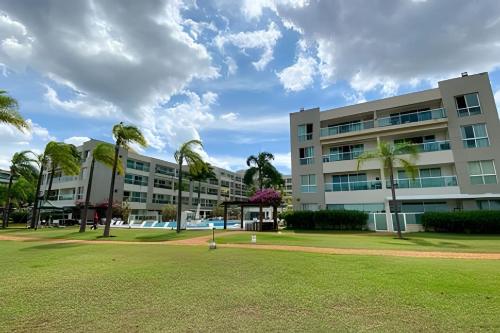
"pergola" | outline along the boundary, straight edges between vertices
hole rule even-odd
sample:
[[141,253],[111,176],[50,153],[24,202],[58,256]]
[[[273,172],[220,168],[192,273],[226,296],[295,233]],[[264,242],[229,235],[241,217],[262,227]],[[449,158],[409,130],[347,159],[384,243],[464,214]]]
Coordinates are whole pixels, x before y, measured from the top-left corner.
[[273,216],[274,224],[273,229],[276,230],[278,225],[277,222],[277,212],[278,206],[274,205],[259,203],[255,203],[247,201],[225,201],[221,203],[224,207],[224,229],[228,228],[227,227],[227,219],[228,207],[233,206],[240,206],[240,217],[241,229],[245,228],[244,227],[244,207],[258,207],[260,212],[259,216],[260,220],[259,227],[259,231],[262,231],[263,218],[262,209],[264,207],[273,207]]

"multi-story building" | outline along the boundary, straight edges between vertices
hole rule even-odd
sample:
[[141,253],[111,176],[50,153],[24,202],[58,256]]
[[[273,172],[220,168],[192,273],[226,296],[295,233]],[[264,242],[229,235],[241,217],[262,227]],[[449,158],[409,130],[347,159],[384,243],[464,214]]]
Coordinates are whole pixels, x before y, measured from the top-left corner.
[[0,185],[8,185],[10,177],[10,171],[6,170],[0,169]]
[[419,157],[415,163],[418,167],[418,176],[414,180],[399,167],[395,172],[395,182],[397,197],[402,201],[400,209],[404,231],[421,230],[420,215],[427,211],[448,211],[486,209],[500,209],[500,189],[496,169],[500,164],[500,125],[488,74],[484,73],[469,76],[463,72],[462,77],[440,81],[437,88],[379,100],[323,111],[318,108],[304,110],[290,114],[290,122],[294,209],[303,210],[330,209],[355,209],[370,212],[369,226],[375,230],[394,231],[389,204],[391,197],[391,186],[379,161],[371,160],[358,167],[356,157],[365,152],[376,149],[378,142],[383,141],[393,144],[404,141],[412,143],[418,147]]
[[[114,200],[117,204],[127,201],[132,217],[139,219],[156,216],[166,204],[176,204],[178,191],[178,176],[179,172],[177,164],[142,155],[130,151],[120,150],[120,156],[125,174],[116,176]],[[246,200],[245,189],[241,176],[231,171],[215,167],[213,169],[218,179],[209,179],[198,186],[198,182],[190,182],[188,176],[183,178],[182,190],[183,209],[194,210],[198,207],[198,190],[200,191],[201,215],[205,216],[209,215],[215,205],[219,202],[227,200]],[[89,140],[77,149],[81,152],[82,160],[81,172],[79,176],[66,176],[57,171],[55,175],[51,192],[48,198],[51,204],[58,207],[74,207],[74,214],[79,215],[79,206],[84,202],[93,148],[101,141]],[[107,204],[111,179],[111,169],[99,163],[95,163],[90,202],[97,210],[100,217],[104,215],[104,208]],[[48,175],[43,177],[42,190],[46,191]],[[184,172],[189,171],[186,165]],[[88,216],[94,216],[93,212]]]

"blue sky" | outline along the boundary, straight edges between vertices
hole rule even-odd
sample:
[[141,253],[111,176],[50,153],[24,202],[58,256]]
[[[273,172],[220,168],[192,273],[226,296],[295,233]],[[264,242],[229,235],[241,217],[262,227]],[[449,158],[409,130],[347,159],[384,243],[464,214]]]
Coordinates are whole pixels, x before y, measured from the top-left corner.
[[19,100],[21,113],[32,123],[32,133],[21,133],[0,124],[0,168],[6,168],[13,152],[25,149],[41,150],[50,139],[78,144],[88,137],[111,141],[111,126],[121,120],[138,125],[145,133],[150,145],[143,153],[171,161],[176,147],[186,139],[199,138],[204,142],[204,157],[213,164],[235,170],[243,168],[247,156],[263,151],[275,153],[275,165],[284,173],[290,173],[290,158],[288,114],[301,108],[318,107],[326,109],[434,87],[439,80],[457,76],[462,72],[489,72],[496,98],[500,100],[500,2],[492,0],[473,2],[460,0],[338,1],[291,0],[197,1],[163,0],[113,2],[101,0],[70,2],[62,0],[27,1],[3,0],[0,6],[0,87]]

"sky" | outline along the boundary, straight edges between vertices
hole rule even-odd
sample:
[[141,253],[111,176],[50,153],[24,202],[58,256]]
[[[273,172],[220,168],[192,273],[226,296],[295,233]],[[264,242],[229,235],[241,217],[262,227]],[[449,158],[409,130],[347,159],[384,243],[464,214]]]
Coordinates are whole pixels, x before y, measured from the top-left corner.
[[456,77],[466,70],[469,74],[489,71],[495,98],[500,106],[500,1],[496,0],[327,0],[189,0],[124,0],[118,1],[96,0],[0,0],[0,87],[19,101],[20,111],[31,125],[31,131],[22,133],[6,125],[0,125],[0,168],[7,168],[13,152],[30,149],[40,153],[49,140],[78,144],[91,138],[112,142],[111,127],[121,121],[139,126],[150,145],[139,153],[171,161],[175,149],[188,139],[202,139],[204,159],[215,165],[232,170],[243,169],[247,156],[265,151],[275,154],[274,164],[282,173],[290,173],[289,113],[298,111],[302,107],[327,109],[436,87],[439,80]]

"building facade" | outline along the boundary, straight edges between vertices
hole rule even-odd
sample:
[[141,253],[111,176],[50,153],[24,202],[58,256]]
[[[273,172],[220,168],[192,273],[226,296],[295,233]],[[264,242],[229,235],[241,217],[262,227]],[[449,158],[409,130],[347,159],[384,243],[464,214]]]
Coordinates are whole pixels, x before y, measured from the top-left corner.
[[367,161],[358,170],[356,158],[364,152],[376,149],[378,142],[383,141],[393,144],[404,141],[416,144],[420,155],[415,163],[419,168],[417,178],[413,179],[399,168],[395,172],[395,183],[398,200],[402,200],[401,213],[404,231],[421,230],[420,217],[425,211],[447,211],[489,209],[500,209],[500,189],[496,169],[500,164],[500,123],[487,72],[468,76],[465,72],[462,77],[440,81],[437,88],[414,93],[323,111],[316,108],[290,114],[290,122],[294,209],[299,210],[334,209],[354,209],[369,212],[369,227],[375,230],[394,231],[393,216],[390,212],[391,187],[378,160]]
[[[178,168],[177,164],[146,156],[121,149],[120,154],[125,174],[115,178],[114,200],[116,204],[122,204],[125,200],[131,212],[132,218],[139,220],[157,217],[166,204],[177,204],[178,185]],[[209,179],[198,186],[198,182],[190,182],[187,176],[183,177],[183,189],[182,194],[183,210],[196,210],[198,203],[198,189],[200,192],[201,216],[209,216],[212,210],[219,202],[227,200],[246,200],[245,193],[246,189],[241,176],[231,171],[215,167],[213,169],[218,179]],[[80,175],[76,176],[66,176],[58,172],[54,175],[52,190],[48,197],[50,205],[61,207],[75,207],[75,214],[78,214],[78,207],[84,202],[88,182],[89,170],[92,158],[92,150],[100,141],[90,139],[77,149],[81,152],[82,163]],[[111,169],[99,163],[95,163],[90,202],[92,206],[104,206],[108,200],[111,177]],[[46,191],[49,176],[45,173],[42,184],[42,191]],[[186,166],[182,168],[186,173],[188,169]],[[89,216],[94,216],[92,212]]]

